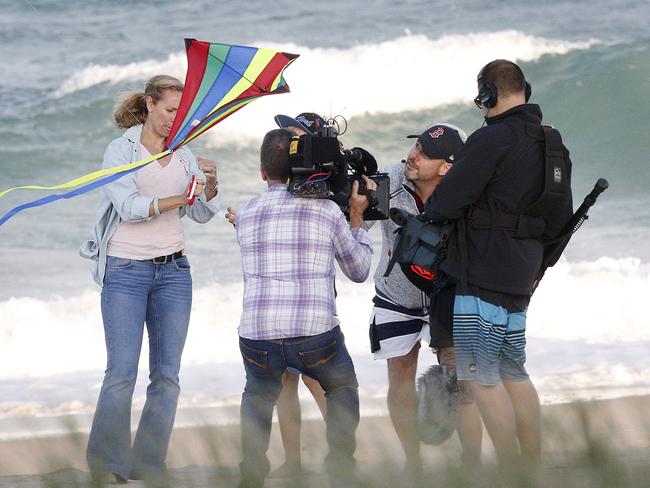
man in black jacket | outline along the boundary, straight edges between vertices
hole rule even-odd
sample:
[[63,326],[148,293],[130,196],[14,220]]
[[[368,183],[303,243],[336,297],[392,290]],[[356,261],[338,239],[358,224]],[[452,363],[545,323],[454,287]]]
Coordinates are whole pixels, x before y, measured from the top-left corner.
[[[482,69],[477,79],[479,94],[474,101],[484,111],[486,124],[469,137],[456,162],[425,204],[426,215],[436,221],[457,220],[442,269],[457,282],[453,327],[458,379],[468,381],[501,464],[516,462],[521,454],[537,465],[541,456],[540,410],[538,395],[525,369],[525,333],[526,311],[544,252],[544,240],[558,233],[572,215],[570,186],[558,204],[557,199],[552,209],[546,205],[547,199],[537,206],[545,192],[546,165],[542,114],[538,105],[527,104],[531,89],[520,68],[508,60],[494,60]],[[559,154],[564,170],[558,175],[565,185],[570,185],[570,159],[560,139]]]

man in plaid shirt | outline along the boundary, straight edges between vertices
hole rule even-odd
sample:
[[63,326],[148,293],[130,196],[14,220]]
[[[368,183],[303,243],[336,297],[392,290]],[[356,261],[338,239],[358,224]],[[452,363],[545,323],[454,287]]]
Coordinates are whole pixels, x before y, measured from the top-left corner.
[[[270,467],[266,454],[270,436],[273,409],[282,387],[282,376],[287,367],[318,380],[326,392],[327,404],[326,426],[329,451],[326,460],[332,486],[351,486],[354,481],[355,432],[359,421],[358,385],[353,363],[346,348],[336,313],[334,280],[336,260],[347,277],[356,282],[363,282],[369,275],[372,251],[371,242],[363,226],[363,213],[368,206],[367,197],[358,194],[358,183],[354,182],[349,202],[350,221],[349,226],[337,204],[327,199],[300,198],[288,193],[290,131],[278,128],[266,134],[261,149],[261,176],[269,188],[246,204],[236,215],[236,231],[241,250],[244,284],[243,310],[239,328],[240,346],[246,373],[246,382],[241,405],[242,450],[242,487],[261,487]],[[374,190],[377,184],[364,176],[368,188]],[[234,215],[226,216],[234,222]]]

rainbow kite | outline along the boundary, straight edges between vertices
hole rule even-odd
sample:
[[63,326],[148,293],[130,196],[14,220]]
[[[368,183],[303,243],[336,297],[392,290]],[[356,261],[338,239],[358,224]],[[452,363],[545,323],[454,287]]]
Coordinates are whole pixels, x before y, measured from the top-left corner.
[[15,207],[0,218],[0,226],[18,212],[62,199],[68,199],[102,186],[165,156],[194,139],[221,121],[257,98],[267,95],[290,92],[282,75],[285,68],[296,59],[298,55],[260,48],[204,42],[186,38],[185,42],[188,61],[188,69],[179,108],[170,134],[165,142],[165,150],[146,159],[116,167],[96,171],[62,184],[53,186],[28,185],[8,189],[0,192],[0,198],[12,191],[20,189],[41,190],[75,189],[66,193],[53,195]]

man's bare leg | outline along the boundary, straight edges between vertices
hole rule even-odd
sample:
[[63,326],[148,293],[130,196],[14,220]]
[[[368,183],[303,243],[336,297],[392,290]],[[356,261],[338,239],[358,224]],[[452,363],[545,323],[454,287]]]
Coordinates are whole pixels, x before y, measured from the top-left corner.
[[415,378],[417,367],[417,362],[420,346],[419,341],[409,353],[401,357],[391,358],[387,360],[389,385],[387,400],[390,416],[406,457],[406,470],[411,471],[419,471],[421,467],[420,442],[417,432],[416,421],[416,397]]
[[[458,384],[461,389],[459,393],[460,397],[460,402],[457,408],[457,413],[456,426],[459,438],[462,448],[462,453],[461,458],[463,465],[474,467],[481,464],[482,430],[482,424],[479,410],[475,402],[471,401],[471,395],[468,383],[459,381]],[[447,367],[451,375],[455,374],[456,368],[456,364],[455,351],[453,347],[441,347],[436,352],[438,363]]]
[[482,385],[474,381],[469,381],[471,391],[480,411],[484,423],[492,441],[500,464],[504,466],[509,466],[517,462],[519,455],[519,450],[517,442],[514,410],[509,396],[502,382],[495,385]]
[[457,409],[457,430],[462,449],[461,461],[464,466],[475,467],[481,464],[481,457],[482,437],[483,431],[480,413],[476,403],[460,403]]
[[529,379],[524,381],[504,381],[503,384],[510,398],[514,411],[516,422],[516,430],[522,455],[533,465],[537,466],[541,465],[541,411],[539,399],[537,392],[533,384]]
[[325,392],[319,382],[312,378],[303,374],[302,377],[303,382],[307,387],[311,393],[324,419],[326,418],[326,410],[327,406],[326,403]]
[[283,387],[277,401],[277,413],[280,430],[285,453],[285,461],[283,465],[271,473],[269,477],[281,478],[286,477],[291,477],[300,471],[301,467],[301,409],[298,395],[299,375],[285,370],[282,379]]

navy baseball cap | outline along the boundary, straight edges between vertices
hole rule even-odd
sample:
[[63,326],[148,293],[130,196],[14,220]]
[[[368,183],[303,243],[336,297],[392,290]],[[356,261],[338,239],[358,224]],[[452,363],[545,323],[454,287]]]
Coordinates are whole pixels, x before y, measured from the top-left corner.
[[422,151],[429,159],[443,159],[452,164],[456,156],[463,146],[464,142],[458,130],[450,126],[442,124],[438,124],[431,127],[418,135],[408,135],[407,138],[418,138]]
[[316,134],[326,125],[326,121],[322,117],[315,113],[302,113],[294,118],[284,115],[277,115],[273,118],[279,127],[284,128],[291,126],[297,127],[312,135]]

